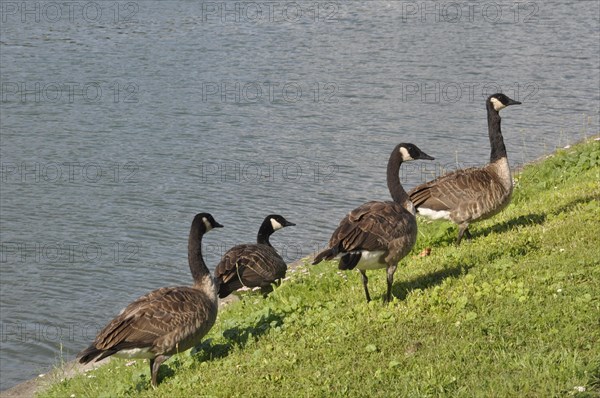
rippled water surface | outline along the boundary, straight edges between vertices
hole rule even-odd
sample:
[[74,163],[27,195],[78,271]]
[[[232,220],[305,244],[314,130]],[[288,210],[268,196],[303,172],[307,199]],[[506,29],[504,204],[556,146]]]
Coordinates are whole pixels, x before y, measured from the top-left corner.
[[190,283],[186,249],[189,226],[195,212],[208,211],[226,227],[204,237],[205,258],[211,267],[232,244],[252,241],[265,214],[280,213],[298,226],[278,232],[271,240],[290,263],[322,247],[341,216],[357,205],[370,199],[388,199],[384,170],[391,149],[399,142],[412,142],[436,158],[436,162],[407,165],[401,174],[406,188],[431,177],[442,168],[485,163],[489,155],[484,97],[498,90],[524,103],[502,111],[504,136],[512,166],[530,161],[557,148],[598,132],[599,76],[598,1],[497,2],[448,3],[387,1],[242,3],[238,2],[160,1],[77,2],[2,2],[1,49],[1,282],[1,389],[46,371],[61,358],[70,359],[91,341],[98,330],[127,303],[155,287]]

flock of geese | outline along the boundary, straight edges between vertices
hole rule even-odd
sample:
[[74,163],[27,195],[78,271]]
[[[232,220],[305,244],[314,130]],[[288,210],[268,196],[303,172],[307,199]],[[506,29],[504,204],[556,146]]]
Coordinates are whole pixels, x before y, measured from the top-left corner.
[[[400,260],[408,254],[415,243],[417,235],[416,212],[434,219],[445,218],[459,225],[457,246],[463,237],[471,238],[468,228],[470,223],[493,216],[503,209],[511,201],[512,181],[501,130],[499,111],[507,106],[521,103],[501,94],[494,94],[486,100],[491,155],[489,163],[483,167],[459,170],[418,186],[407,193],[400,184],[399,171],[402,163],[419,159],[434,160],[410,142],[398,144],[390,155],[387,168],[387,184],[393,201],[373,201],[365,203],[346,215],[331,236],[327,249],[317,254],[312,264],[327,260],[338,259],[339,269],[348,270],[356,268],[360,271],[367,301],[371,301],[366,270],[387,268],[387,291],[384,301],[390,302],[394,273]],[[218,309],[218,297],[223,298],[243,287],[260,288],[266,293],[276,281],[284,277],[287,269],[285,262],[269,242],[270,234],[282,228],[295,225],[279,215],[272,214],[266,217],[259,229],[256,244],[237,245],[226,252],[212,276],[203,259],[201,249],[203,236],[212,229],[223,227],[209,213],[199,213],[193,218],[188,243],[188,262],[194,282],[193,286],[164,287],[153,291],[132,302],[100,332],[90,346],[78,354],[79,363],[85,363],[111,356],[149,359],[152,386],[157,387],[159,366],[169,357],[197,345],[214,325]]]

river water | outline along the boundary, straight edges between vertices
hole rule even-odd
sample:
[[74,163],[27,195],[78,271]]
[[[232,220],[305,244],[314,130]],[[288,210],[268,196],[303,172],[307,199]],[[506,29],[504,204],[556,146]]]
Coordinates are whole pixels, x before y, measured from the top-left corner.
[[1,321],[0,386],[2,390],[47,370],[62,359],[69,360],[91,342],[96,332],[126,304],[152,288],[190,283],[186,249],[190,223],[195,213],[207,210],[226,227],[205,236],[204,255],[211,268],[231,245],[254,240],[260,222],[268,213],[279,213],[298,225],[276,233],[271,241],[290,263],[322,247],[345,212],[370,199],[389,199],[384,176],[390,150],[399,142],[413,142],[437,160],[405,165],[401,180],[407,189],[448,169],[485,163],[489,155],[484,97],[499,90],[524,103],[502,111],[504,137],[513,167],[599,132],[599,6],[597,1],[495,2],[417,2],[385,1],[351,2],[53,1],[1,2],[0,55],[1,79]]

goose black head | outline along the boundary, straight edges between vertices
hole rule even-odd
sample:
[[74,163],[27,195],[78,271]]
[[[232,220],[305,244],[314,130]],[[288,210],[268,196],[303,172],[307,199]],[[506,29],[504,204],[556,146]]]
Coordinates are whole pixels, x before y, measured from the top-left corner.
[[421,159],[428,160],[434,160],[434,158],[428,155],[419,149],[416,145],[409,143],[401,143],[395,148],[400,154],[403,162]]
[[204,233],[208,232],[214,228],[220,228],[224,226],[215,220],[211,214],[207,213],[200,213],[195,216],[192,224],[198,227]]
[[296,224],[290,222],[283,217],[283,216],[275,214],[272,214],[267,216],[263,222],[263,225],[270,225],[271,229],[274,231],[276,231],[282,228],[290,226],[295,226]]
[[500,93],[497,93],[490,96],[487,101],[493,108],[497,112],[506,107],[510,105],[516,105],[521,104],[521,102],[514,100],[510,98],[504,94]]

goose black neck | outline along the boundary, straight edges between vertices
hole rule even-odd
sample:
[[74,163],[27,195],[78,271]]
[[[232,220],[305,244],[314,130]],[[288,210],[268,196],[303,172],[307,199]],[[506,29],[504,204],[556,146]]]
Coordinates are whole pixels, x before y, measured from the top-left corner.
[[203,231],[198,226],[193,223],[190,233],[188,244],[188,260],[191,273],[195,284],[199,284],[203,282],[205,275],[211,275],[203,259],[202,252],[202,243]]
[[390,157],[388,162],[387,169],[387,185],[393,200],[396,202],[404,205],[404,204],[409,198],[406,192],[403,188],[400,182],[399,173],[400,167],[402,163],[401,155],[397,147]]
[[488,127],[489,137],[491,149],[490,163],[502,158],[507,157],[506,150],[501,131],[501,119],[498,111],[495,110],[491,102],[488,101],[487,105]]
[[257,243],[260,244],[266,244],[264,245],[272,246],[270,243],[269,239],[270,235],[274,232],[269,220],[265,220],[261,226],[258,232],[257,239]]

